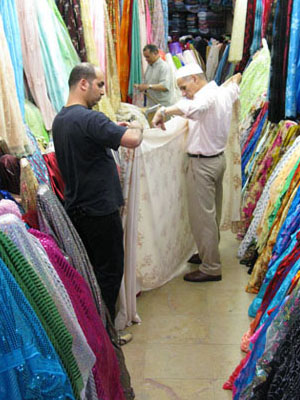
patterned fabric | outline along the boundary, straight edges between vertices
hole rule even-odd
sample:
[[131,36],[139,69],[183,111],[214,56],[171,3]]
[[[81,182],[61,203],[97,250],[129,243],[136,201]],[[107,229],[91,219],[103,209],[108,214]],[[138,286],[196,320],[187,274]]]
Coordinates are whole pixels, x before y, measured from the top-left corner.
[[95,362],[95,356],[88,344],[81,328],[78,323],[73,307],[68,294],[62,282],[51,264],[47,255],[40,243],[31,235],[27,231],[23,222],[14,215],[7,214],[0,217],[0,229],[11,239],[32,267],[43,283],[52,299],[68,331],[72,336],[72,351],[81,374],[84,386],[81,395],[85,396],[86,386],[89,374]]
[[84,40],[83,29],[81,18],[80,7],[79,0],[58,0],[57,3],[58,8],[66,24],[68,30],[71,37],[72,42],[82,62],[87,61],[86,49]]
[[275,14],[278,0],[274,0],[272,1],[271,10],[269,16],[267,27],[266,35],[266,39],[268,43],[270,50],[272,50],[273,37],[274,31],[273,27],[274,23]]
[[68,256],[68,261],[83,277],[88,284],[91,290],[97,310],[109,335],[118,359],[121,376],[121,383],[127,400],[135,398],[131,387],[130,378],[125,363],[124,355],[118,343],[116,331],[109,318],[109,316],[101,297],[100,289],[94,274],[93,269],[81,240],[60,202],[51,190],[45,185],[41,185],[38,190],[37,197],[38,214],[40,229],[43,232],[51,235],[64,253]]
[[124,399],[122,388],[119,379],[120,373],[115,354],[112,345],[95,306],[91,293],[86,283],[82,277],[65,259],[52,237],[35,230],[30,230],[31,234],[38,238],[46,251],[52,264],[57,272],[65,287],[71,300],[79,323],[96,357],[96,363],[93,368],[93,372],[97,389],[98,397],[104,400],[117,399]]
[[256,0],[248,0],[247,5],[247,12],[246,19],[245,34],[243,52],[242,60],[238,63],[236,67],[235,72],[243,72],[249,59],[250,55],[250,48],[252,41],[255,16]]
[[294,1],[293,6],[291,21],[290,44],[288,59],[288,68],[286,88],[286,94],[285,115],[291,117],[296,117],[297,113],[297,101],[296,97],[297,87],[297,79],[300,75],[300,66],[298,62],[300,53],[300,26],[299,22],[300,18],[300,2]]
[[263,0],[256,0],[255,17],[254,25],[253,38],[252,43],[250,49],[250,54],[253,56],[257,50],[259,50],[261,46],[261,34],[262,24],[263,4]]
[[234,11],[234,15],[232,31],[230,49],[229,56],[228,58],[229,62],[237,62],[242,60],[243,55],[243,51],[245,32],[246,21],[247,7],[247,2],[241,0],[237,0],[235,6]]
[[0,297],[0,330],[1,334],[0,349],[1,361],[0,366],[1,370],[0,377],[0,394],[1,398],[9,400],[21,400],[27,398],[33,398],[38,400],[59,398],[74,399],[72,390],[69,379],[54,348],[49,339],[42,325],[30,304],[4,262],[0,258],[0,280],[1,284]]
[[40,279],[36,273],[14,244],[4,233],[0,231],[0,256],[16,280],[30,304],[36,313],[61,360],[67,372],[71,382],[76,400],[80,398],[79,394],[83,386],[81,375],[72,352],[72,337],[67,330],[58,312],[54,303]]

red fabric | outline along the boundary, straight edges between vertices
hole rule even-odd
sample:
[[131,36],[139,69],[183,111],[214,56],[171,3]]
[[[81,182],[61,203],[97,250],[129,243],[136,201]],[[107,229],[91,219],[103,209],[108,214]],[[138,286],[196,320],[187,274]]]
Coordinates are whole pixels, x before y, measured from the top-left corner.
[[109,337],[104,327],[93,300],[89,287],[83,278],[66,260],[52,237],[37,230],[30,229],[29,232],[36,237],[41,243],[46,251],[51,262],[63,283],[67,291],[70,298],[79,323],[83,331],[88,343],[96,357],[96,362],[93,368],[93,373],[97,390],[98,397],[104,400],[125,400],[125,398],[120,380],[120,372],[116,355]]
[[255,133],[258,126],[268,109],[268,102],[266,102],[258,115],[253,125],[252,126],[251,131],[248,137],[246,142],[243,147],[242,151],[242,155],[244,152],[247,148],[248,144],[252,138]]
[[64,191],[65,185],[60,171],[58,165],[55,153],[51,152],[43,155],[48,171],[51,185],[53,192],[58,196],[60,200],[64,201]]
[[234,381],[236,380],[244,366],[248,360],[250,356],[251,352],[248,352],[246,356],[240,361],[240,363],[235,369],[229,378],[223,385],[223,389],[226,390],[232,390],[233,388]]
[[39,225],[37,211],[35,210],[29,210],[28,212],[22,215],[22,220],[29,225],[29,227],[36,229],[39,229]]

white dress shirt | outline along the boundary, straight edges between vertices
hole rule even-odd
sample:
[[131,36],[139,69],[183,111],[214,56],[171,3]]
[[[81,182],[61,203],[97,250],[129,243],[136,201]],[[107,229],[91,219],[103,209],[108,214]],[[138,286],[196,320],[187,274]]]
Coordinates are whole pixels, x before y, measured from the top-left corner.
[[187,152],[191,154],[200,154],[209,156],[218,154],[225,150],[228,135],[230,127],[233,102],[239,97],[239,86],[235,83],[228,84],[226,87],[218,86],[213,80],[198,91],[194,95],[193,99],[184,98],[175,105],[183,112],[189,123],[189,132],[187,144]]

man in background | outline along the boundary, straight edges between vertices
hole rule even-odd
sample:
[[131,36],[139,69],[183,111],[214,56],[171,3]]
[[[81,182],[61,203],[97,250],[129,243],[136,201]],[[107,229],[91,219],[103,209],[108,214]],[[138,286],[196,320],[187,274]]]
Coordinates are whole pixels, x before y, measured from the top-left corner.
[[153,44],[147,44],[143,50],[143,54],[148,64],[145,74],[144,83],[133,85],[141,92],[146,92],[146,106],[149,107],[159,104],[166,106],[172,105],[174,102],[175,93],[174,86],[174,79],[172,71],[167,62],[161,59],[158,47]]

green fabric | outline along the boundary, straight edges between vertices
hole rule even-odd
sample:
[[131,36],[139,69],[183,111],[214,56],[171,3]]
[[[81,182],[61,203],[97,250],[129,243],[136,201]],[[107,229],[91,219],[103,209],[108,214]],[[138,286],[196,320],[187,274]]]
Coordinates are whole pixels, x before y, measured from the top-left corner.
[[176,68],[178,69],[182,67],[181,61],[180,61],[178,57],[174,55],[173,57],[172,55],[173,61],[174,63]]
[[24,257],[15,244],[0,230],[0,256],[17,282],[35,312],[61,360],[70,379],[75,398],[80,400],[80,393],[83,388],[83,381],[77,364],[72,352],[72,344],[73,338],[66,328],[62,319],[52,299],[43,284],[34,270]]
[[282,190],[277,199],[274,206],[273,210],[268,219],[268,224],[270,230],[272,226],[275,218],[276,218],[277,213],[281,205],[282,200],[289,188],[295,172],[300,162],[300,157],[299,159],[289,174],[287,179]]
[[45,149],[49,141],[49,136],[45,128],[41,112],[40,111],[35,105],[26,99],[25,102],[25,120],[31,131],[39,143],[40,143]]
[[257,100],[260,95],[267,91],[269,83],[270,65],[271,60],[270,53],[266,44],[258,53],[246,69],[243,74],[242,79],[240,86],[241,117],[241,121],[248,115],[252,106]]
[[140,38],[139,19],[139,15],[138,0],[133,0],[132,11],[132,22],[131,45],[131,52],[130,73],[130,77],[128,89],[128,94],[131,98],[133,95],[133,83],[142,83],[142,70],[141,47]]

